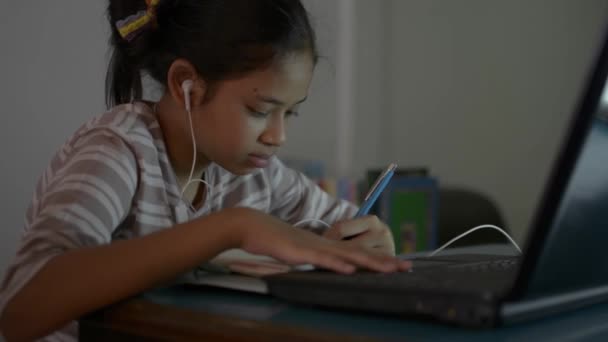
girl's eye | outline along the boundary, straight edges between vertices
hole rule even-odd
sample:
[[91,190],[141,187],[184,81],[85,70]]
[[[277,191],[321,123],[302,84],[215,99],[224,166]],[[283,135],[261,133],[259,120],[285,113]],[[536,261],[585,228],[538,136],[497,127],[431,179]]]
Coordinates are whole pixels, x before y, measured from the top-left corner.
[[255,109],[248,107],[249,114],[254,117],[259,118],[265,118],[269,116],[269,113],[267,113],[255,110]]
[[[247,109],[250,115],[257,118],[266,118],[272,114],[268,112],[258,111],[251,107],[247,107]],[[285,112],[285,116],[288,117],[297,117],[299,114],[299,112],[295,110],[289,110]]]

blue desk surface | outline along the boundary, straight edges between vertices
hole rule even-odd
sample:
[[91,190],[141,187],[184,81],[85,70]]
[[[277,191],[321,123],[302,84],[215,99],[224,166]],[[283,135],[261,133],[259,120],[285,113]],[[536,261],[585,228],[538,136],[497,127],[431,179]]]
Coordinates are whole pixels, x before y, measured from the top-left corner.
[[431,340],[470,341],[514,341],[539,339],[543,341],[563,340],[574,341],[608,341],[608,304],[600,304],[570,312],[556,315],[533,321],[489,330],[475,330],[410,319],[402,319],[395,317],[324,309],[291,304],[270,296],[231,290],[201,286],[175,286],[146,292],[141,296],[157,304],[169,305],[206,313],[223,315],[252,320],[262,320],[268,322],[309,329],[314,331],[375,338],[388,341],[401,340],[414,341]]

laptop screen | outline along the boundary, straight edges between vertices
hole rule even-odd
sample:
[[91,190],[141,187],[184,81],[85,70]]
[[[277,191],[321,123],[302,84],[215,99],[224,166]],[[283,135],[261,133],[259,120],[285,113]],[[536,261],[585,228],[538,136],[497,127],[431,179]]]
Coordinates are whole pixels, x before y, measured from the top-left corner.
[[535,222],[542,227],[532,227],[535,231],[532,236],[533,240],[527,252],[527,259],[533,259],[527,269],[529,280],[525,294],[531,296],[577,290],[604,285],[608,285],[608,206],[608,91],[606,75],[608,53],[606,45],[592,74],[591,80],[572,125],[571,131],[549,186],[553,188],[545,192],[545,212],[540,213]]

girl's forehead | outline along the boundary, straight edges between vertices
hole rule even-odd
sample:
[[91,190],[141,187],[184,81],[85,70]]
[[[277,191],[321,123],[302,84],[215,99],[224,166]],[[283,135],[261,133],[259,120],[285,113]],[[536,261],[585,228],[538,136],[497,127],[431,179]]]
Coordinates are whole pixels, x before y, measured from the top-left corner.
[[279,96],[285,98],[285,102],[289,99],[296,98],[300,99],[306,97],[310,83],[312,79],[314,67],[312,59],[305,54],[293,54],[276,61],[272,65],[267,68],[255,71],[239,79],[228,82],[227,86],[230,87],[238,88],[247,95]]
[[294,53],[285,56],[273,63],[270,69],[274,69],[274,71],[284,77],[290,77],[295,81],[300,80],[311,79],[314,68],[313,59],[308,53]]

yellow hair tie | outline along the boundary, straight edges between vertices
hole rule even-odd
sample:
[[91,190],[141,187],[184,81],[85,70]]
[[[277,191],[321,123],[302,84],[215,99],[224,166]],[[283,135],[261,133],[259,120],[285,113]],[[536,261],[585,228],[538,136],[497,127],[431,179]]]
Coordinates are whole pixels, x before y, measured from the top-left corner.
[[156,7],[161,0],[146,0],[147,8],[146,10],[142,10],[133,15],[127,17],[127,18],[117,21],[116,26],[117,29],[122,38],[128,41],[130,41],[144,28],[150,23],[155,21],[156,17]]

